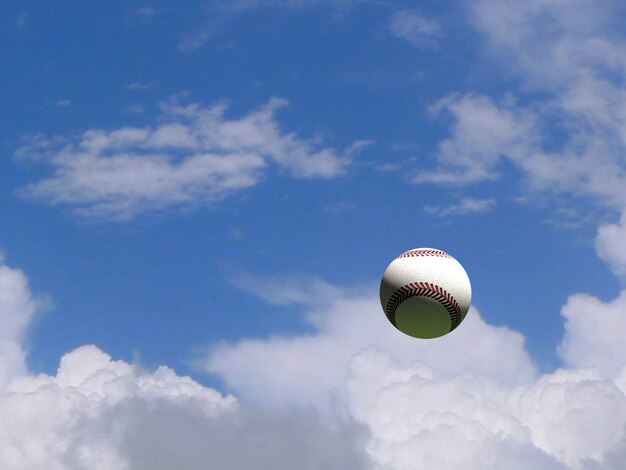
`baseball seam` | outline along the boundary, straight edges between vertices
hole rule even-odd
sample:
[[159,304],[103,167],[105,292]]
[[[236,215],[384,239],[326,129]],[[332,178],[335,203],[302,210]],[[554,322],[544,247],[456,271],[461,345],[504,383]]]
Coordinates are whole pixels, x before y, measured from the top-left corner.
[[395,319],[395,314],[401,303],[410,298],[417,297],[425,297],[430,298],[438,302],[446,309],[450,316],[451,322],[451,327],[450,331],[454,330],[459,324],[461,320],[461,310],[457,302],[451,294],[441,287],[432,283],[418,282],[414,282],[401,287],[392,294],[388,301],[385,309],[385,313],[393,325],[396,326]]
[[448,258],[454,258],[446,252],[440,250],[430,249],[415,249],[417,250],[412,250],[397,256],[396,260],[397,259],[409,257],[419,257],[430,256]]

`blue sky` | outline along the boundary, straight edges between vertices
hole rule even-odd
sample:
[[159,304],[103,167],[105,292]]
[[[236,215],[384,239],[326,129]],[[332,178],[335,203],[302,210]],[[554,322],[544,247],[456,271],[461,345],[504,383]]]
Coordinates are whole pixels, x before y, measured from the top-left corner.
[[[413,393],[466,380],[471,391],[486,379],[510,388],[493,394],[535,393],[553,383],[578,385],[592,379],[626,403],[620,367],[626,356],[617,332],[625,331],[626,221],[626,124],[623,7],[612,1],[575,0],[568,6],[559,0],[505,1],[481,0],[453,3],[350,0],[219,0],[178,2],[13,3],[1,6],[1,100],[0,243],[7,280],[5,321],[19,326],[5,339],[19,354],[6,357],[5,391],[37,390],[38,381],[55,383],[61,396],[69,382],[80,390],[89,381],[65,382],[58,361],[67,357],[66,370],[108,371],[140,390],[131,396],[143,403],[178,395],[166,387],[154,396],[136,384],[161,380],[157,366],[169,366],[171,387],[228,409],[228,394],[242,406],[253,430],[270,419],[287,436],[291,411],[275,411],[287,402],[329,418],[328,401],[336,400],[350,423],[340,438],[356,442],[354,455],[325,443],[331,431],[303,424],[332,461],[357,468],[413,468],[403,452],[437,459],[443,469],[459,464],[432,451],[423,439],[406,439],[395,457],[376,418],[380,406],[360,396],[392,377],[423,377]],[[465,323],[446,340],[411,343],[379,320],[384,317],[375,299],[381,274],[396,254],[420,246],[441,248],[463,263],[473,285],[473,307]],[[532,462],[538,468],[620,468],[623,442],[576,447],[579,426],[564,415],[553,428],[522,406],[514,413],[502,404],[501,415],[513,416],[529,434],[484,423],[483,447],[469,458],[478,469],[495,460],[501,469]],[[72,452],[54,454],[50,446],[19,461],[0,453],[7,468],[38,468],[34,454],[57,460],[59,468],[93,468],[91,443],[54,431]],[[107,440],[103,468],[141,468],[152,460]],[[617,416],[605,432],[623,429],[626,406],[615,412],[590,407],[588,415],[602,424],[605,414]],[[267,455],[274,468],[293,468],[294,460],[278,451]],[[172,398],[178,424],[193,405]],[[227,453],[225,468],[248,468],[246,461]],[[503,433],[513,439],[494,452],[489,440]],[[451,351],[464,357],[456,366],[436,358]],[[102,409],[116,415],[102,381]],[[207,456],[193,451],[188,466],[198,469]],[[84,428],[95,431],[109,422],[90,417]],[[189,427],[206,431],[216,424],[208,418]],[[140,409],[128,430],[146,424]],[[420,410],[398,410],[398,434],[403,417]],[[61,413],[50,420],[63,428],[67,416]],[[549,437],[558,435],[570,436],[562,445]],[[304,461],[315,469],[330,464]]]

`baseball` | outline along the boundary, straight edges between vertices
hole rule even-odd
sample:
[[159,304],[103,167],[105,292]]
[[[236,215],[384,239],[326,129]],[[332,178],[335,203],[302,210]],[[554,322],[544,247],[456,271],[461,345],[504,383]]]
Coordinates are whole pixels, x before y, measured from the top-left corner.
[[416,338],[434,338],[442,336],[452,331],[464,320],[471,303],[471,285],[468,275],[460,263],[446,252],[431,248],[417,248],[403,253],[393,260],[384,272],[380,287],[380,296],[382,307],[389,321],[401,332]]

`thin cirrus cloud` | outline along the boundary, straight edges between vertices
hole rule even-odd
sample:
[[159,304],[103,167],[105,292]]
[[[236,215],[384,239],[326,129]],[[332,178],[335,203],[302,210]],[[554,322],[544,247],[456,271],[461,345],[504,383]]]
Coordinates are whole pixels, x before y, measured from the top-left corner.
[[134,82],[130,83],[127,85],[127,89],[133,91],[144,91],[154,87],[155,83],[156,82],[153,81],[149,82]]
[[297,8],[310,7],[318,5],[326,5],[337,8],[346,8],[359,3],[365,3],[370,0],[232,0],[218,3],[221,7],[230,11],[241,11],[249,9],[264,7]]
[[419,10],[401,10],[393,14],[389,22],[389,29],[394,36],[405,40],[416,47],[423,48],[435,48],[442,34],[440,23],[423,15]]
[[497,204],[496,199],[479,199],[466,197],[461,199],[458,203],[447,206],[425,206],[424,209],[427,213],[440,217],[444,217],[462,215],[480,214],[492,211]]
[[304,277],[293,277],[290,279],[278,278],[268,278],[252,275],[248,273],[238,273],[229,277],[228,280],[231,285],[260,298],[273,305],[286,306],[308,304],[312,298],[317,299],[335,299],[343,294],[343,290],[321,279]]
[[211,11],[211,16],[205,20],[204,25],[183,35],[178,42],[178,49],[182,52],[192,52],[206,45],[212,37],[214,33],[219,26],[215,21],[215,17],[223,18],[241,14],[251,10],[263,8],[298,9],[309,8],[321,5],[328,7],[336,12],[343,13],[349,11],[354,5],[365,3],[369,3],[373,0],[218,0],[214,3],[215,11]]
[[18,157],[40,160],[52,166],[52,174],[22,189],[21,193],[24,197],[56,205],[68,205],[82,216],[111,220],[129,220],[146,211],[214,202],[258,184],[272,165],[295,178],[334,178],[344,173],[353,153],[362,147],[358,142],[342,153],[334,149],[320,146],[316,141],[303,139],[294,134],[282,132],[275,118],[276,111],[287,104],[285,100],[274,98],[262,107],[234,120],[225,116],[226,106],[222,104],[207,108],[197,104],[183,105],[173,102],[163,105],[159,124],[143,127],[126,127],[108,131],[91,128],[75,139],[36,136],[26,139],[17,153]]

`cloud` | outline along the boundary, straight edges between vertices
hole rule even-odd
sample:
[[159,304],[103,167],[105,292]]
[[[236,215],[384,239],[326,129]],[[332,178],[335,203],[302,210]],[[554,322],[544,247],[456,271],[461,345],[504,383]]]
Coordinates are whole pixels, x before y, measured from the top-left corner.
[[349,420],[329,420],[310,410],[287,410],[271,413],[243,406],[231,395],[226,396],[164,366],[150,372],[122,361],[115,360],[94,345],[83,346],[62,356],[56,375],[32,374],[25,369],[23,347],[24,331],[33,315],[35,301],[23,272],[1,265],[0,270],[0,314],[3,324],[0,340],[0,468],[91,469],[134,469],[207,468],[229,470],[256,468],[296,468],[369,469],[368,456],[363,452],[365,429]]
[[[277,336],[266,339],[246,339],[233,344],[224,343],[215,346],[207,359],[199,363],[206,371],[218,374],[227,386],[247,401],[268,406],[276,406],[286,403],[328,409],[339,403],[346,405],[346,384],[350,363],[359,352],[374,347],[387,352],[406,366],[418,360],[430,365],[443,377],[471,374],[492,376],[505,383],[516,384],[531,380],[535,375],[535,366],[523,347],[524,339],[520,334],[503,327],[496,327],[486,324],[475,309],[470,310],[460,329],[436,341],[417,341],[413,338],[399,334],[390,324],[382,312],[378,298],[361,294],[345,295],[329,299],[325,298],[309,308],[306,318],[315,333],[299,337]],[[300,295],[304,298],[309,288],[305,285]],[[503,359],[499,361],[492,361],[495,356]],[[309,302],[317,297],[306,297]]]
[[[265,413],[243,410],[236,414],[225,414],[214,419],[207,419],[195,410],[166,404],[144,404],[133,409],[132,424],[120,446],[129,463],[129,468],[205,468],[229,470],[260,468],[290,469],[297,468],[312,468],[342,470],[347,468],[360,470],[370,468],[369,458],[363,451],[364,430],[355,425],[340,424],[334,427],[324,424],[317,415],[311,412]],[[127,418],[127,409],[123,408],[110,413],[111,422]]]
[[127,10],[127,14],[130,19],[136,22],[151,22],[155,20],[158,16],[164,14],[167,10],[145,6],[141,7],[134,8]]
[[222,7],[232,12],[238,12],[250,9],[265,7],[292,8],[301,8],[310,7],[318,5],[326,5],[340,9],[345,9],[355,4],[367,2],[369,0],[232,0],[227,2],[222,2]]
[[606,224],[599,227],[596,242],[596,248],[600,257],[608,263],[618,277],[626,278],[626,211],[625,209],[618,224]]
[[623,337],[626,333],[626,290],[620,296],[610,302],[605,303],[596,297],[586,294],[577,294],[569,298],[567,304],[563,307],[562,314],[566,318],[565,327],[566,335],[559,349],[561,355],[567,365],[572,367],[597,369],[607,376],[613,377],[620,372],[626,363],[626,348]]
[[[272,302],[304,307],[312,330],[309,334],[244,340],[215,345],[201,363],[207,370],[217,374],[238,397],[217,392],[163,365],[152,372],[113,358],[95,346],[85,345],[62,356],[57,373],[33,375],[24,365],[23,340],[36,303],[24,274],[3,264],[0,268],[0,313],[5,326],[0,343],[0,360],[4,373],[0,387],[0,458],[2,468],[100,469],[171,468],[175,466],[237,470],[241,468],[302,468],[407,470],[428,467],[436,470],[471,469],[621,469],[626,455],[626,361],[621,332],[626,331],[626,291],[609,303],[580,294],[573,296],[562,310],[567,323],[560,351],[567,367],[540,376],[524,347],[524,336],[509,329],[487,324],[474,307],[459,329],[437,340],[420,341],[397,332],[383,315],[377,297],[336,286],[328,299],[319,303],[311,294],[324,295],[330,285],[323,283],[322,294],[301,281],[301,293],[283,299],[267,296]],[[264,284],[271,290],[279,287],[271,280]]]
[[269,278],[256,276],[244,273],[240,273],[229,278],[230,284],[245,292],[252,294],[271,304],[284,306],[295,305],[309,305],[321,302],[327,302],[345,295],[344,290],[317,278],[311,278],[306,276],[285,278],[281,277]]
[[20,30],[24,29],[27,25],[29,21],[29,16],[28,12],[24,11],[22,11],[17,17],[15,24],[17,29]]
[[127,89],[134,91],[144,91],[154,87],[155,83],[154,81],[150,82],[134,82],[130,83],[127,85]]
[[507,159],[523,174],[530,192],[564,193],[590,196],[597,202],[620,210],[626,203],[626,92],[622,79],[626,71],[626,40],[616,20],[616,3],[582,0],[566,2],[558,0],[531,0],[526,2],[490,0],[481,0],[470,5],[470,20],[485,40],[490,53],[500,59],[503,68],[522,83],[519,100],[509,95],[502,100],[470,93],[446,97],[432,108],[436,115],[451,117],[450,135],[441,142],[435,155],[438,164],[434,169],[420,168],[413,182],[454,185],[473,184],[498,178],[502,160]]
[[181,39],[178,45],[178,49],[183,52],[192,51],[200,48],[206,44],[209,40],[211,36],[211,32],[209,27],[207,26],[205,30],[200,30],[190,33],[184,35]]
[[[580,304],[575,316],[566,305],[564,312],[570,323],[585,313],[594,323],[608,307],[610,329],[589,327],[589,323],[566,329],[567,350],[580,352],[578,359],[566,355],[568,368],[538,376],[519,333],[486,324],[474,308],[456,332],[436,341],[420,341],[401,335],[388,324],[376,299],[342,290],[327,306],[304,301],[314,333],[302,336],[249,340],[218,346],[205,363],[251,406],[206,387],[163,366],[151,371],[114,359],[95,346],[83,346],[62,356],[56,375],[31,375],[24,367],[23,358],[0,348],[0,360],[9,366],[0,399],[0,463],[5,468],[170,468],[177,465],[231,469],[264,466],[274,468],[383,468],[387,470],[420,468],[517,469],[620,469],[626,452],[626,371],[619,341],[607,342],[612,330],[618,333],[626,322],[625,292],[615,302]],[[0,272],[0,302],[4,325],[18,325],[3,331],[20,349],[24,331],[33,312],[34,300],[23,272],[3,266]],[[610,364],[608,375],[601,369]]]
[[505,158],[524,174],[529,191],[563,193],[590,196],[599,202],[614,208],[620,208],[626,205],[626,161],[623,156],[624,147],[613,124],[606,126],[598,121],[591,122],[583,114],[572,117],[569,133],[564,135],[564,142],[558,150],[547,150],[549,143],[544,139],[545,129],[555,124],[550,119],[554,117],[550,110],[538,111],[529,106],[520,106],[508,98],[497,104],[491,97],[471,95],[451,95],[437,103],[432,109],[436,115],[444,113],[452,117],[451,136],[440,143],[436,156],[438,164],[435,169],[419,169],[412,178],[412,182],[459,186],[494,180],[500,177],[499,166]]
[[607,83],[612,75],[605,72],[622,72],[626,64],[623,53],[624,45],[619,22],[615,21],[617,4],[610,2],[597,2],[593,0],[574,0],[567,2],[559,0],[530,0],[522,3],[511,0],[480,0],[471,6],[471,20],[478,31],[483,34],[493,52],[497,54],[525,80],[535,87],[557,91],[574,88],[591,77]]
[[219,26],[215,18],[223,19],[244,13],[248,11],[263,8],[298,9],[310,8],[320,5],[327,6],[341,14],[347,11],[354,5],[360,3],[365,3],[371,0],[219,0],[214,3],[215,11],[211,11],[211,16],[207,18],[202,26],[188,33],[183,35],[178,44],[178,49],[183,52],[190,52],[201,48],[207,44]]
[[404,39],[416,47],[427,48],[436,47],[441,34],[441,25],[436,21],[425,17],[417,10],[401,10],[393,14],[390,20],[389,27],[393,35],[399,38]]
[[287,412],[271,414],[242,407],[232,396],[225,396],[163,366],[152,372],[141,371],[127,363],[116,361],[94,346],[84,346],[65,355],[55,376],[39,375],[14,380],[7,393],[0,397],[0,416],[6,425],[0,427],[0,463],[3,468],[102,469],[134,469],[143,468],[164,469],[178,467],[227,469],[268,468],[366,468],[367,458],[360,448],[365,432],[353,423],[326,424],[313,412]]
[[626,420],[626,395],[617,384],[599,377],[591,371],[558,371],[543,376],[535,382],[515,387],[502,386],[493,382],[493,378],[462,375],[448,379],[438,378],[437,369],[418,362],[409,367],[400,365],[385,352],[369,351],[356,356],[351,367],[350,385],[353,414],[368,426],[372,435],[368,448],[375,462],[384,468],[398,469],[427,467],[440,469],[467,468],[473,469],[524,468],[564,469],[593,468],[594,461],[598,468],[609,468],[602,465],[605,455],[624,446],[624,424]]
[[497,171],[497,166],[503,156],[515,158],[527,156],[537,138],[535,116],[530,112],[517,108],[509,99],[497,104],[490,97],[475,95],[462,95],[453,94],[437,102],[430,110],[435,116],[444,114],[453,118],[451,137],[440,143],[437,154],[439,168],[428,170],[420,170],[411,180],[416,183],[432,183],[452,185],[461,185],[496,179],[499,175]]
[[23,346],[27,329],[35,314],[38,300],[31,296],[27,279],[23,272],[8,268],[0,259],[0,323],[2,327],[0,331],[0,390],[4,389],[10,378],[27,373],[25,361],[26,353]]
[[282,132],[275,118],[276,111],[287,104],[285,100],[273,99],[268,103],[238,119],[225,118],[226,106],[222,104],[207,108],[197,104],[181,105],[174,101],[164,104],[158,125],[143,127],[125,127],[108,131],[92,128],[76,138],[51,138],[36,136],[26,139],[16,153],[18,157],[47,161],[54,168],[51,175],[24,188],[21,195],[55,205],[69,205],[82,216],[113,220],[128,220],[144,212],[172,207],[190,206],[218,201],[259,183],[272,163],[292,177],[329,179],[342,175],[349,162],[350,147],[343,156],[334,149],[320,146],[316,140],[303,140],[294,134]]
[[[301,302],[313,331],[304,335],[248,339],[216,345],[199,364],[222,379],[244,402],[279,410],[289,406],[312,407],[326,414],[343,413],[365,426],[370,431],[365,450],[377,468],[396,469],[432,468],[440,470],[462,468],[475,469],[621,469],[626,458],[626,350],[623,339],[626,334],[626,291],[608,303],[586,294],[574,294],[562,309],[566,331],[558,349],[566,367],[540,376],[524,347],[524,338],[517,332],[487,324],[473,307],[459,329],[435,341],[419,341],[396,332],[384,317],[377,298],[345,289],[328,304]],[[300,283],[302,297],[306,296],[306,283]]]
[[137,104],[126,105],[122,110],[122,112],[130,114],[142,114],[145,112],[145,108],[143,105]]
[[355,210],[357,206],[353,203],[347,202],[338,202],[330,204],[324,206],[322,210],[326,213],[335,215],[344,213]]
[[494,209],[497,203],[494,199],[476,199],[467,197],[460,200],[459,203],[446,206],[426,206],[424,209],[426,212],[439,217],[447,217],[453,215],[465,215],[486,213]]

